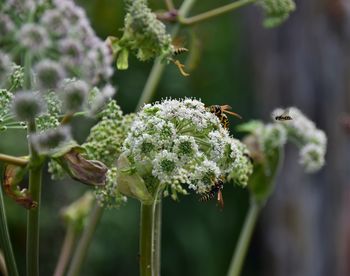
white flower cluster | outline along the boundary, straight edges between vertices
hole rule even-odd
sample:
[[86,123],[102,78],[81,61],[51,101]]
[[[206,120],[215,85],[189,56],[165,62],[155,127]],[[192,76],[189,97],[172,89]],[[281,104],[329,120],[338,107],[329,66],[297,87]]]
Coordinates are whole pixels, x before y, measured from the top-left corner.
[[[325,162],[325,158],[327,143],[327,138],[325,134],[322,130],[316,128],[315,124],[310,120],[298,109],[292,106],[289,110],[289,114],[293,120],[279,121],[278,124],[282,126],[286,129],[289,138],[293,143],[294,141],[299,148],[300,146],[300,162],[305,168],[306,172],[314,172],[318,170],[323,166]],[[274,119],[277,114],[281,114],[285,111],[282,109],[276,109],[272,114]]]
[[257,123],[257,126],[254,132],[258,138],[259,146],[261,149],[261,151],[268,155],[272,153],[276,148],[280,148],[284,146],[286,144],[287,140],[287,132],[283,125],[276,123],[269,123],[265,125],[261,123]]
[[246,147],[237,140],[231,137],[227,130],[223,128],[218,118],[205,107],[203,103],[197,100],[187,98],[183,100],[167,99],[161,102],[145,105],[135,118],[128,135],[124,143],[123,150],[132,167],[131,171],[138,173],[145,181],[146,186],[151,193],[156,188],[148,186],[160,185],[164,189],[164,193],[176,198],[177,193],[186,193],[184,185],[198,193],[206,193],[220,179],[233,180],[239,184],[245,186],[252,171],[252,167]]

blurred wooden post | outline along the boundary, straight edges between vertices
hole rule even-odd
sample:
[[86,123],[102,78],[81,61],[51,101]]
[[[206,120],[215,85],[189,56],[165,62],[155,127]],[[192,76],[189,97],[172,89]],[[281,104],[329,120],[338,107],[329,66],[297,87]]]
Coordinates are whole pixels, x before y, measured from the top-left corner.
[[350,275],[350,159],[350,136],[346,135],[339,122],[340,117],[346,112],[350,113],[350,2],[346,0],[299,0],[297,4],[297,10],[286,23],[277,29],[266,30],[261,27],[261,15],[258,9],[245,10],[245,37],[252,63],[252,70],[255,83],[255,106],[265,120],[269,120],[269,113],[274,107],[295,105],[316,122],[317,126],[327,133],[329,140],[326,168],[315,175],[306,175],[297,163],[298,154],[294,146],[287,147],[285,164],[278,181],[277,189],[263,213],[261,228],[264,247],[261,258],[264,265],[263,275],[306,276]]

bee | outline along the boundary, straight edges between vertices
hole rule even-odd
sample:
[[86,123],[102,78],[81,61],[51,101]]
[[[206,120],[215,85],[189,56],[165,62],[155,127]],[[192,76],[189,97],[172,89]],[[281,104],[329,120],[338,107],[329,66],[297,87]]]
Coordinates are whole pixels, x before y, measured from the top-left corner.
[[181,54],[185,52],[188,52],[188,49],[183,47],[177,47],[179,48],[175,48],[174,52],[173,50],[173,55],[175,56]]
[[292,120],[292,118],[289,114],[289,108],[288,108],[280,115],[275,117],[275,120],[282,121]]
[[231,109],[231,106],[227,105],[211,105],[208,110],[219,118],[220,122],[225,129],[228,129],[229,125],[229,121],[227,116],[225,113],[232,115],[241,119],[243,118],[238,114],[229,110]]
[[223,194],[222,196],[223,184],[224,184],[222,180],[220,179],[216,181],[211,189],[206,193],[200,197],[199,201],[202,202],[208,201],[214,198],[216,195],[217,193],[217,201],[222,210],[224,206]]

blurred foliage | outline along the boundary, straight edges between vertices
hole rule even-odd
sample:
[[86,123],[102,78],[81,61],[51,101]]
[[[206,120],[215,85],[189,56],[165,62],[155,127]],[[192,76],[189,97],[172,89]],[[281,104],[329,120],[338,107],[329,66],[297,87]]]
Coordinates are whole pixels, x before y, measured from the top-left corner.
[[[223,211],[216,207],[214,202],[200,203],[194,195],[181,198],[180,203],[165,199],[163,207],[162,258],[162,275],[199,275],[203,276],[222,275],[226,273],[236,241],[242,225],[249,201],[247,191],[228,183],[224,187],[225,207]],[[199,57],[196,67],[188,78],[181,76],[174,65],[168,64],[157,93],[157,99],[164,97],[197,97],[207,104],[230,104],[234,111],[240,114],[247,120],[253,117],[252,90],[250,79],[249,59],[242,30],[241,11],[206,22],[191,29],[199,41]],[[82,275],[138,275],[138,265],[139,203],[130,199],[126,206],[118,210],[106,210],[89,251]],[[52,275],[64,235],[64,227],[59,214],[60,209],[80,196],[89,188],[78,185],[72,181],[51,182],[49,175],[45,175],[42,194],[41,231],[41,241],[40,254],[42,275]],[[131,58],[128,70],[115,72],[114,82],[118,89],[116,98],[125,113],[133,112],[152,65],[152,62],[143,63]],[[107,0],[82,1],[80,3],[86,10],[98,35],[104,39],[109,35],[120,35],[120,29],[123,25],[123,1]],[[6,199],[11,236],[14,242],[14,248],[20,269],[20,274],[24,274],[25,240],[26,215],[24,210]],[[0,152],[18,155],[26,154],[26,146],[19,137],[27,135],[19,130],[0,135]],[[74,135],[78,142],[84,141],[93,123],[88,119],[75,119]],[[259,240],[254,240],[248,258],[243,275],[258,275],[259,267],[254,260],[259,251],[255,249]],[[227,3],[223,0],[214,1],[203,0],[197,2],[193,14]],[[181,46],[188,47],[192,37],[188,29],[184,29],[179,36]],[[154,9],[164,9],[164,3],[160,0],[152,0],[151,4]],[[230,120],[232,131],[236,124],[241,122],[231,116]],[[188,55],[184,54],[182,58],[185,63]],[[175,1],[178,7],[181,1]]]

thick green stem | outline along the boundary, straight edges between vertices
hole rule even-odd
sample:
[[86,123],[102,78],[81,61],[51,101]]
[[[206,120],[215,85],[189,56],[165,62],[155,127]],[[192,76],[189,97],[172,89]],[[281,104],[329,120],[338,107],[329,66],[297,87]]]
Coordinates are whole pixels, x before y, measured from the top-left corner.
[[154,226],[153,205],[141,204],[140,230],[140,276],[155,276],[154,269],[154,265],[152,260],[153,258],[153,228]]
[[162,212],[162,203],[160,198],[158,201],[159,202],[155,202],[154,211],[153,210],[154,215],[154,219],[153,224],[154,222],[153,239],[154,246],[153,253],[153,257],[154,275],[156,276],[160,276],[161,274],[161,224],[162,218],[161,220]]
[[248,249],[252,235],[258,216],[261,209],[261,205],[254,202],[252,202],[249,209],[245,222],[236,247],[230,266],[227,276],[239,276],[242,269],[243,263],[248,250]]
[[232,3],[223,6],[203,13],[192,17],[186,18],[184,16],[180,15],[178,16],[178,20],[181,24],[186,25],[191,25],[222,15],[233,11],[237,9],[252,3],[256,2],[258,0],[239,0]]
[[7,222],[5,208],[3,198],[3,194],[1,186],[0,189],[0,240],[0,245],[3,251],[7,270],[10,276],[18,276],[18,273],[16,264],[14,256],[11,242],[7,225]]
[[60,255],[54,274],[54,276],[63,276],[65,272],[67,265],[69,262],[71,255],[71,253],[77,237],[76,231],[73,225],[68,225],[65,238],[62,247]]
[[75,251],[68,271],[67,276],[75,276],[79,275],[83,262],[87,254],[89,246],[93,237],[93,235],[102,216],[103,212],[103,208],[101,207],[96,203],[93,209],[86,227],[85,228],[81,238]]
[[15,157],[10,155],[2,154],[0,154],[0,162],[7,163],[5,164],[10,164],[18,166],[25,166],[27,165],[29,161],[27,159],[19,157]]
[[[137,111],[144,104],[150,102],[154,96],[157,87],[159,83],[165,68],[166,64],[161,62],[161,58],[157,58],[155,61],[142,93],[137,106]],[[178,17],[185,17],[188,13],[196,0],[185,0],[181,6],[178,12]],[[180,29],[180,24],[176,24],[173,28],[171,34],[172,37],[175,37],[178,33]]]
[[[28,190],[33,200],[33,201],[37,202],[37,207],[29,210],[27,217],[27,276],[35,276],[39,275],[39,225],[41,193],[42,176],[42,172],[43,164],[38,154],[29,141],[30,164],[29,173],[29,185]],[[28,136],[36,132],[36,127],[35,122],[28,122]]]

